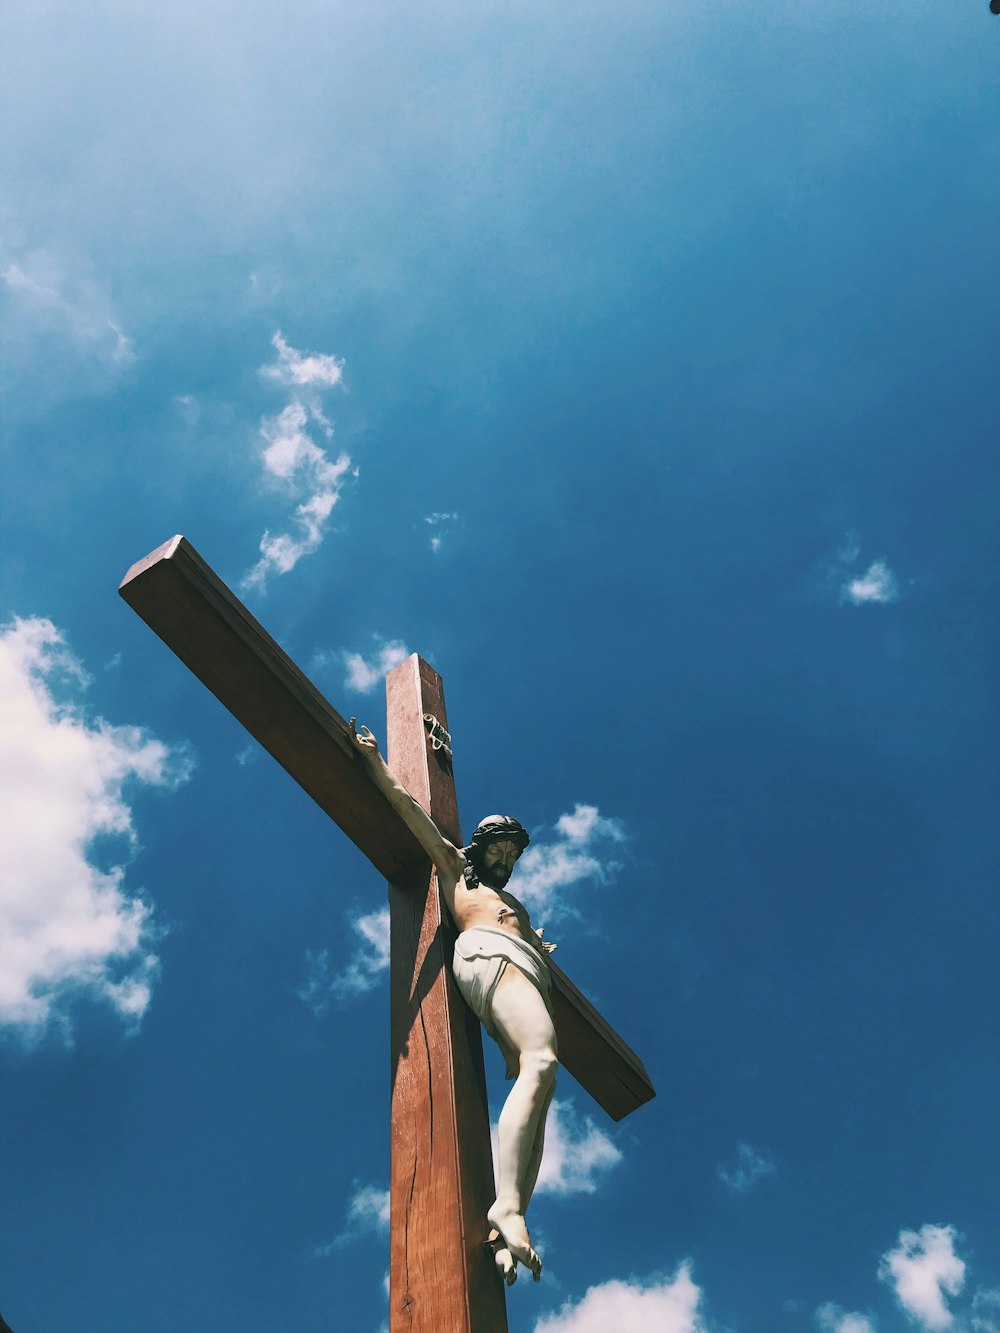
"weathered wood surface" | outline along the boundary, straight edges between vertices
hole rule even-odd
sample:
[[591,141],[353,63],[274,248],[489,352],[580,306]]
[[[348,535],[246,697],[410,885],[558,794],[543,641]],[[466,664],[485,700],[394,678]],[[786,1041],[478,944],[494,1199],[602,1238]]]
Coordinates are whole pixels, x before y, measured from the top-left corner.
[[356,753],[345,722],[183,536],[176,536],[130,568],[119,589],[121,596],[361,849],[387,879],[398,876],[424,856],[417,842],[364,771],[364,758]]
[[[390,885],[391,956],[390,989],[392,1062],[390,1332],[400,1333],[507,1333],[503,1283],[483,1243],[487,1235],[486,1211],[494,1199],[489,1121],[480,1025],[458,994],[449,966],[456,932],[442,908],[433,867],[427,860]],[[447,728],[441,676],[414,654],[387,678],[387,761],[394,774],[456,845],[461,845],[454,779],[448,760],[428,747],[422,714],[431,712]]]
[[[415,839],[370,779],[361,757],[355,754],[344,720],[269,635],[185,538],[177,536],[131,567],[120,587],[122,597],[363,851],[386,878],[400,882],[407,869],[424,863],[424,855]],[[643,1064],[560,969],[553,965],[553,1000],[561,1063],[616,1121],[656,1095]]]

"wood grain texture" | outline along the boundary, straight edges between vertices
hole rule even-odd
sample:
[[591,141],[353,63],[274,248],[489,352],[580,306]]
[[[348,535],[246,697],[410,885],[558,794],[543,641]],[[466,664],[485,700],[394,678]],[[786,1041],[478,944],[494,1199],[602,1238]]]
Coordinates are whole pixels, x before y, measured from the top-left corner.
[[177,536],[131,567],[119,589],[121,596],[388,878],[396,877],[423,858],[420,846],[367,775],[362,757],[355,752],[345,721],[269,635],[185,538]]
[[[443,908],[429,860],[390,884],[392,1096],[390,1333],[507,1333],[503,1287],[491,1258],[482,1247],[487,1231],[486,1212],[493,1199],[492,1160],[480,1024],[459,996],[450,971],[455,931]],[[415,655],[395,669],[387,679],[387,760],[393,772],[456,845],[461,845],[453,773],[442,752],[429,750],[422,720],[424,712],[432,713],[447,727],[441,678]]]

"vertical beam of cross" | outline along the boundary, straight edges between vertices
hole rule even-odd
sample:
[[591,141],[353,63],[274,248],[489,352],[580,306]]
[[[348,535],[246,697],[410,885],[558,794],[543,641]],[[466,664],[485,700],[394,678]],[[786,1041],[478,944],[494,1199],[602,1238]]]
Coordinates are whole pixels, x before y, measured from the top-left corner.
[[[390,1333],[507,1333],[503,1283],[482,1244],[487,1233],[486,1212],[493,1199],[492,1156],[480,1025],[457,992],[450,970],[455,930],[442,909],[435,873],[427,860],[390,882],[391,959],[390,976],[391,1044],[392,1051]],[[442,679],[427,663],[414,654],[387,677],[387,761],[394,774],[457,847],[461,842],[454,777],[445,751],[430,749],[423,718],[430,713],[447,729]]]

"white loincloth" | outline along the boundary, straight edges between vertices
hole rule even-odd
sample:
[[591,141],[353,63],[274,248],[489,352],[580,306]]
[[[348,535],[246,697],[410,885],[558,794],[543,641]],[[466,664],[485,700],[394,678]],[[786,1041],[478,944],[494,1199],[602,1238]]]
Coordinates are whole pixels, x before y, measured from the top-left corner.
[[513,964],[534,984],[551,1014],[550,991],[550,974],[544,956],[524,940],[504,928],[483,925],[474,927],[461,933],[456,940],[453,964],[453,972],[461,994],[483,1024],[487,1032],[499,1045],[507,1061],[507,1075],[509,1079],[517,1076],[517,1054],[509,1049],[494,1026],[491,1016],[492,999],[497,985],[508,963]]

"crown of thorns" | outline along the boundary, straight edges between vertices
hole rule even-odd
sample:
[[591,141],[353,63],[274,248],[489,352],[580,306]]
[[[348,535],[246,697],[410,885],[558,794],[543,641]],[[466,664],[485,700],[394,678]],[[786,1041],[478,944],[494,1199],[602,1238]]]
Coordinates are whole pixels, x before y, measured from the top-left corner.
[[520,854],[529,845],[530,837],[526,829],[513,817],[502,815],[491,815],[482,820],[477,826],[473,834],[470,846],[478,850],[492,843],[503,840],[513,841],[517,846]]

